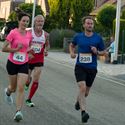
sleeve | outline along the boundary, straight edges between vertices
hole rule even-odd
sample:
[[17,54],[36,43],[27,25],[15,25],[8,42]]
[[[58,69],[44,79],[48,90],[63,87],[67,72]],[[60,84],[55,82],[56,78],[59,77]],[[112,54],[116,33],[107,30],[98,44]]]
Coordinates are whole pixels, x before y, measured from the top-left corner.
[[14,30],[11,30],[9,34],[7,35],[6,40],[11,43],[13,40],[15,35],[14,34]]
[[99,36],[99,40],[98,49],[99,51],[103,51],[105,48],[104,42],[101,36]]

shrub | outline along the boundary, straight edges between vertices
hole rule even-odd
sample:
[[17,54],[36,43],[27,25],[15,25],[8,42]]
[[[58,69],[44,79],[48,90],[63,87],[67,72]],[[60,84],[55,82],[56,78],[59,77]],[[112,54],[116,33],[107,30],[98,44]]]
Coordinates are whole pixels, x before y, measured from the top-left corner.
[[105,30],[110,30],[108,31],[112,32],[113,22],[113,21],[116,17],[116,8],[112,5],[108,5],[104,6],[104,8],[98,13],[97,17],[97,21],[102,24],[103,27],[107,29]]
[[53,29],[50,33],[50,44],[51,48],[63,48],[63,41],[65,37],[68,38],[74,37],[73,36],[75,33],[75,31],[68,29],[60,29],[62,30],[58,29]]
[[4,27],[5,23],[5,20],[4,19],[0,19],[0,30]]
[[[125,53],[125,47],[124,47],[125,46],[125,19],[120,19],[120,32],[119,32],[119,47],[118,47],[118,51],[119,53]],[[116,20],[114,20],[114,22],[113,22],[113,32],[115,34],[115,24],[116,24]],[[123,31],[124,31],[124,34],[123,34]],[[123,38],[124,37],[124,39]],[[124,36],[123,35],[124,35]],[[124,40],[124,41],[123,41]]]

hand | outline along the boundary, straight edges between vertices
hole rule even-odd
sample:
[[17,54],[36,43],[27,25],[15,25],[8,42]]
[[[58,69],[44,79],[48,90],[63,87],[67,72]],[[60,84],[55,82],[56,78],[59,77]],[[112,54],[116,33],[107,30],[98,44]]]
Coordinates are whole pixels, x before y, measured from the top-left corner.
[[72,59],[76,58],[76,54],[75,53],[72,53],[70,54],[71,58],[74,58]]
[[17,47],[17,51],[18,50],[22,49],[23,46],[20,42]]
[[28,48],[27,52],[33,54],[34,56],[35,53],[33,49],[32,48]]
[[104,51],[104,55],[107,56],[109,55],[109,51],[108,53],[105,49]]
[[28,55],[29,56],[29,60],[33,59],[34,58],[34,54],[33,56],[30,52]]
[[45,51],[44,54],[46,56],[48,56],[48,51]]
[[98,52],[96,47],[92,46],[91,47],[91,51],[95,54],[99,53]]

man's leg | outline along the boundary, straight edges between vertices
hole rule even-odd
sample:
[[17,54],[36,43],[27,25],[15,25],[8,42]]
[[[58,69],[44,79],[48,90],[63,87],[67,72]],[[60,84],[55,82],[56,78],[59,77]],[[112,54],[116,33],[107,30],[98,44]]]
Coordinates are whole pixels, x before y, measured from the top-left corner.
[[31,100],[38,88],[40,76],[41,74],[41,67],[35,67],[33,73],[33,81],[30,91],[28,98],[26,101],[27,105],[31,107],[35,106],[33,105],[35,104],[31,102]]
[[79,83],[78,81],[79,91],[78,96],[78,100],[80,107],[81,111],[85,111],[86,103],[85,95],[86,91],[86,86],[85,81],[80,81]]
[[78,101],[80,107],[81,113],[81,119],[83,123],[86,123],[88,121],[89,117],[88,113],[86,113],[86,85],[85,81],[80,81],[79,83],[78,81],[79,88]]

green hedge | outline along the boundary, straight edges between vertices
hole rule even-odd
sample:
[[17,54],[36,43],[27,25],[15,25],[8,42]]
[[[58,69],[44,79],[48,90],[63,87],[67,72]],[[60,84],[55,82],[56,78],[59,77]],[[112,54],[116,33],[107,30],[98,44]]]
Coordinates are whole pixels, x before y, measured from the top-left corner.
[[[125,19],[120,19],[120,26],[119,39],[119,44],[117,45],[119,45],[118,49],[118,53],[121,54],[121,53],[125,53],[125,23]],[[115,33],[116,19],[115,21],[114,19],[113,24],[113,32],[115,35]],[[124,31],[124,42],[123,39],[123,29]],[[122,50],[123,47],[123,51]],[[116,32],[117,32],[117,31],[116,30]],[[123,43],[122,44],[122,42],[123,42]],[[124,46],[123,46],[123,45],[124,45]]]
[[69,38],[73,37],[73,36],[75,33],[75,31],[68,29],[53,29],[50,33],[50,44],[51,48],[63,48],[63,44],[64,38]]

